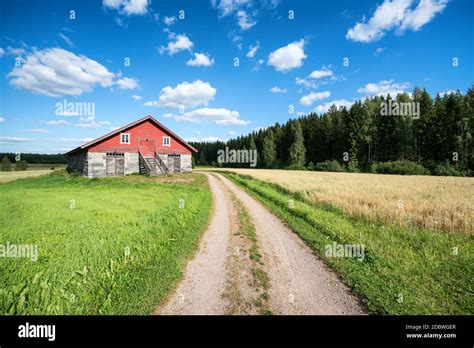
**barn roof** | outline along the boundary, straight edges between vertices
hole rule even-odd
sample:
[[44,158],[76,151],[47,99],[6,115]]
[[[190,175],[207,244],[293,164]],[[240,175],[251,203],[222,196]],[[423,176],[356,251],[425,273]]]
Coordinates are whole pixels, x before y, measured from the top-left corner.
[[185,146],[192,151],[197,152],[199,151],[196,149],[157,120],[150,115],[148,115],[138,120],[128,124],[115,130],[95,139],[76,148],[66,153],[66,155],[70,154],[77,151],[84,150],[88,148],[97,143],[107,139],[123,131],[146,121],[151,121],[171,135],[173,137],[181,142]]

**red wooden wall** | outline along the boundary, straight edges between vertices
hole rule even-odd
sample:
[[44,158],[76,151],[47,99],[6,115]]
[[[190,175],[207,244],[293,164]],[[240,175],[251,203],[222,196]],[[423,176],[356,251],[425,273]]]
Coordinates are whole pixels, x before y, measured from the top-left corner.
[[[90,147],[87,151],[94,152],[132,152],[136,153],[138,150],[138,140],[141,139],[142,151],[147,142],[144,141],[148,139],[148,143],[149,145],[151,140],[155,140],[156,148],[156,152],[162,154],[191,154],[191,151],[174,137],[163,130],[150,121],[148,120],[144,122],[122,131],[122,133],[130,133],[130,144],[120,144],[120,133],[119,133],[96,144]],[[171,139],[171,146],[162,146],[163,142],[162,137],[168,135]]]

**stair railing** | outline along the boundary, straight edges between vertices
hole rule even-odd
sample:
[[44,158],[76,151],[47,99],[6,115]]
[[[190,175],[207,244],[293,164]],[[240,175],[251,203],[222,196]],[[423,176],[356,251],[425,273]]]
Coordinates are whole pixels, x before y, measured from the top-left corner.
[[147,174],[150,175],[151,169],[141,152],[139,150],[139,159],[140,161],[144,166]]
[[162,160],[160,156],[155,152],[154,154],[155,156],[155,160],[158,166],[162,172],[164,174],[168,174],[169,170],[168,168]]

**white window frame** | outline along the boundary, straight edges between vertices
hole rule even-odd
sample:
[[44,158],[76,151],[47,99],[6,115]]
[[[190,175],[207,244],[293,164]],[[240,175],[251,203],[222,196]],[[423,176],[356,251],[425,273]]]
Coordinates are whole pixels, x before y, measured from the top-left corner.
[[[130,144],[131,142],[131,137],[130,133],[120,133],[120,144]],[[128,142],[123,142],[123,135],[127,135],[128,137]]]
[[[171,137],[167,136],[163,136],[162,139],[162,146],[171,146]],[[168,144],[165,143],[165,139],[168,139]]]

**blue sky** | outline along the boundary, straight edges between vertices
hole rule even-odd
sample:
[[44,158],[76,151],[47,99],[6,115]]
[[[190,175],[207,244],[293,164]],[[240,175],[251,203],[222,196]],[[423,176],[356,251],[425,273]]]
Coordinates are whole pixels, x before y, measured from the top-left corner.
[[[120,126],[150,114],[184,138],[190,140],[224,140],[314,111],[323,113],[331,103],[349,106],[356,100],[376,94],[411,92],[416,85],[424,87],[432,94],[460,89],[464,93],[474,81],[473,57],[474,49],[474,2],[467,0],[342,0],[338,1],[282,0],[186,0],[107,0],[63,1],[55,0],[33,1],[0,1],[0,75],[0,151],[57,153],[64,152]],[[85,102],[89,111],[76,108]],[[61,110],[57,103],[71,108]]]

